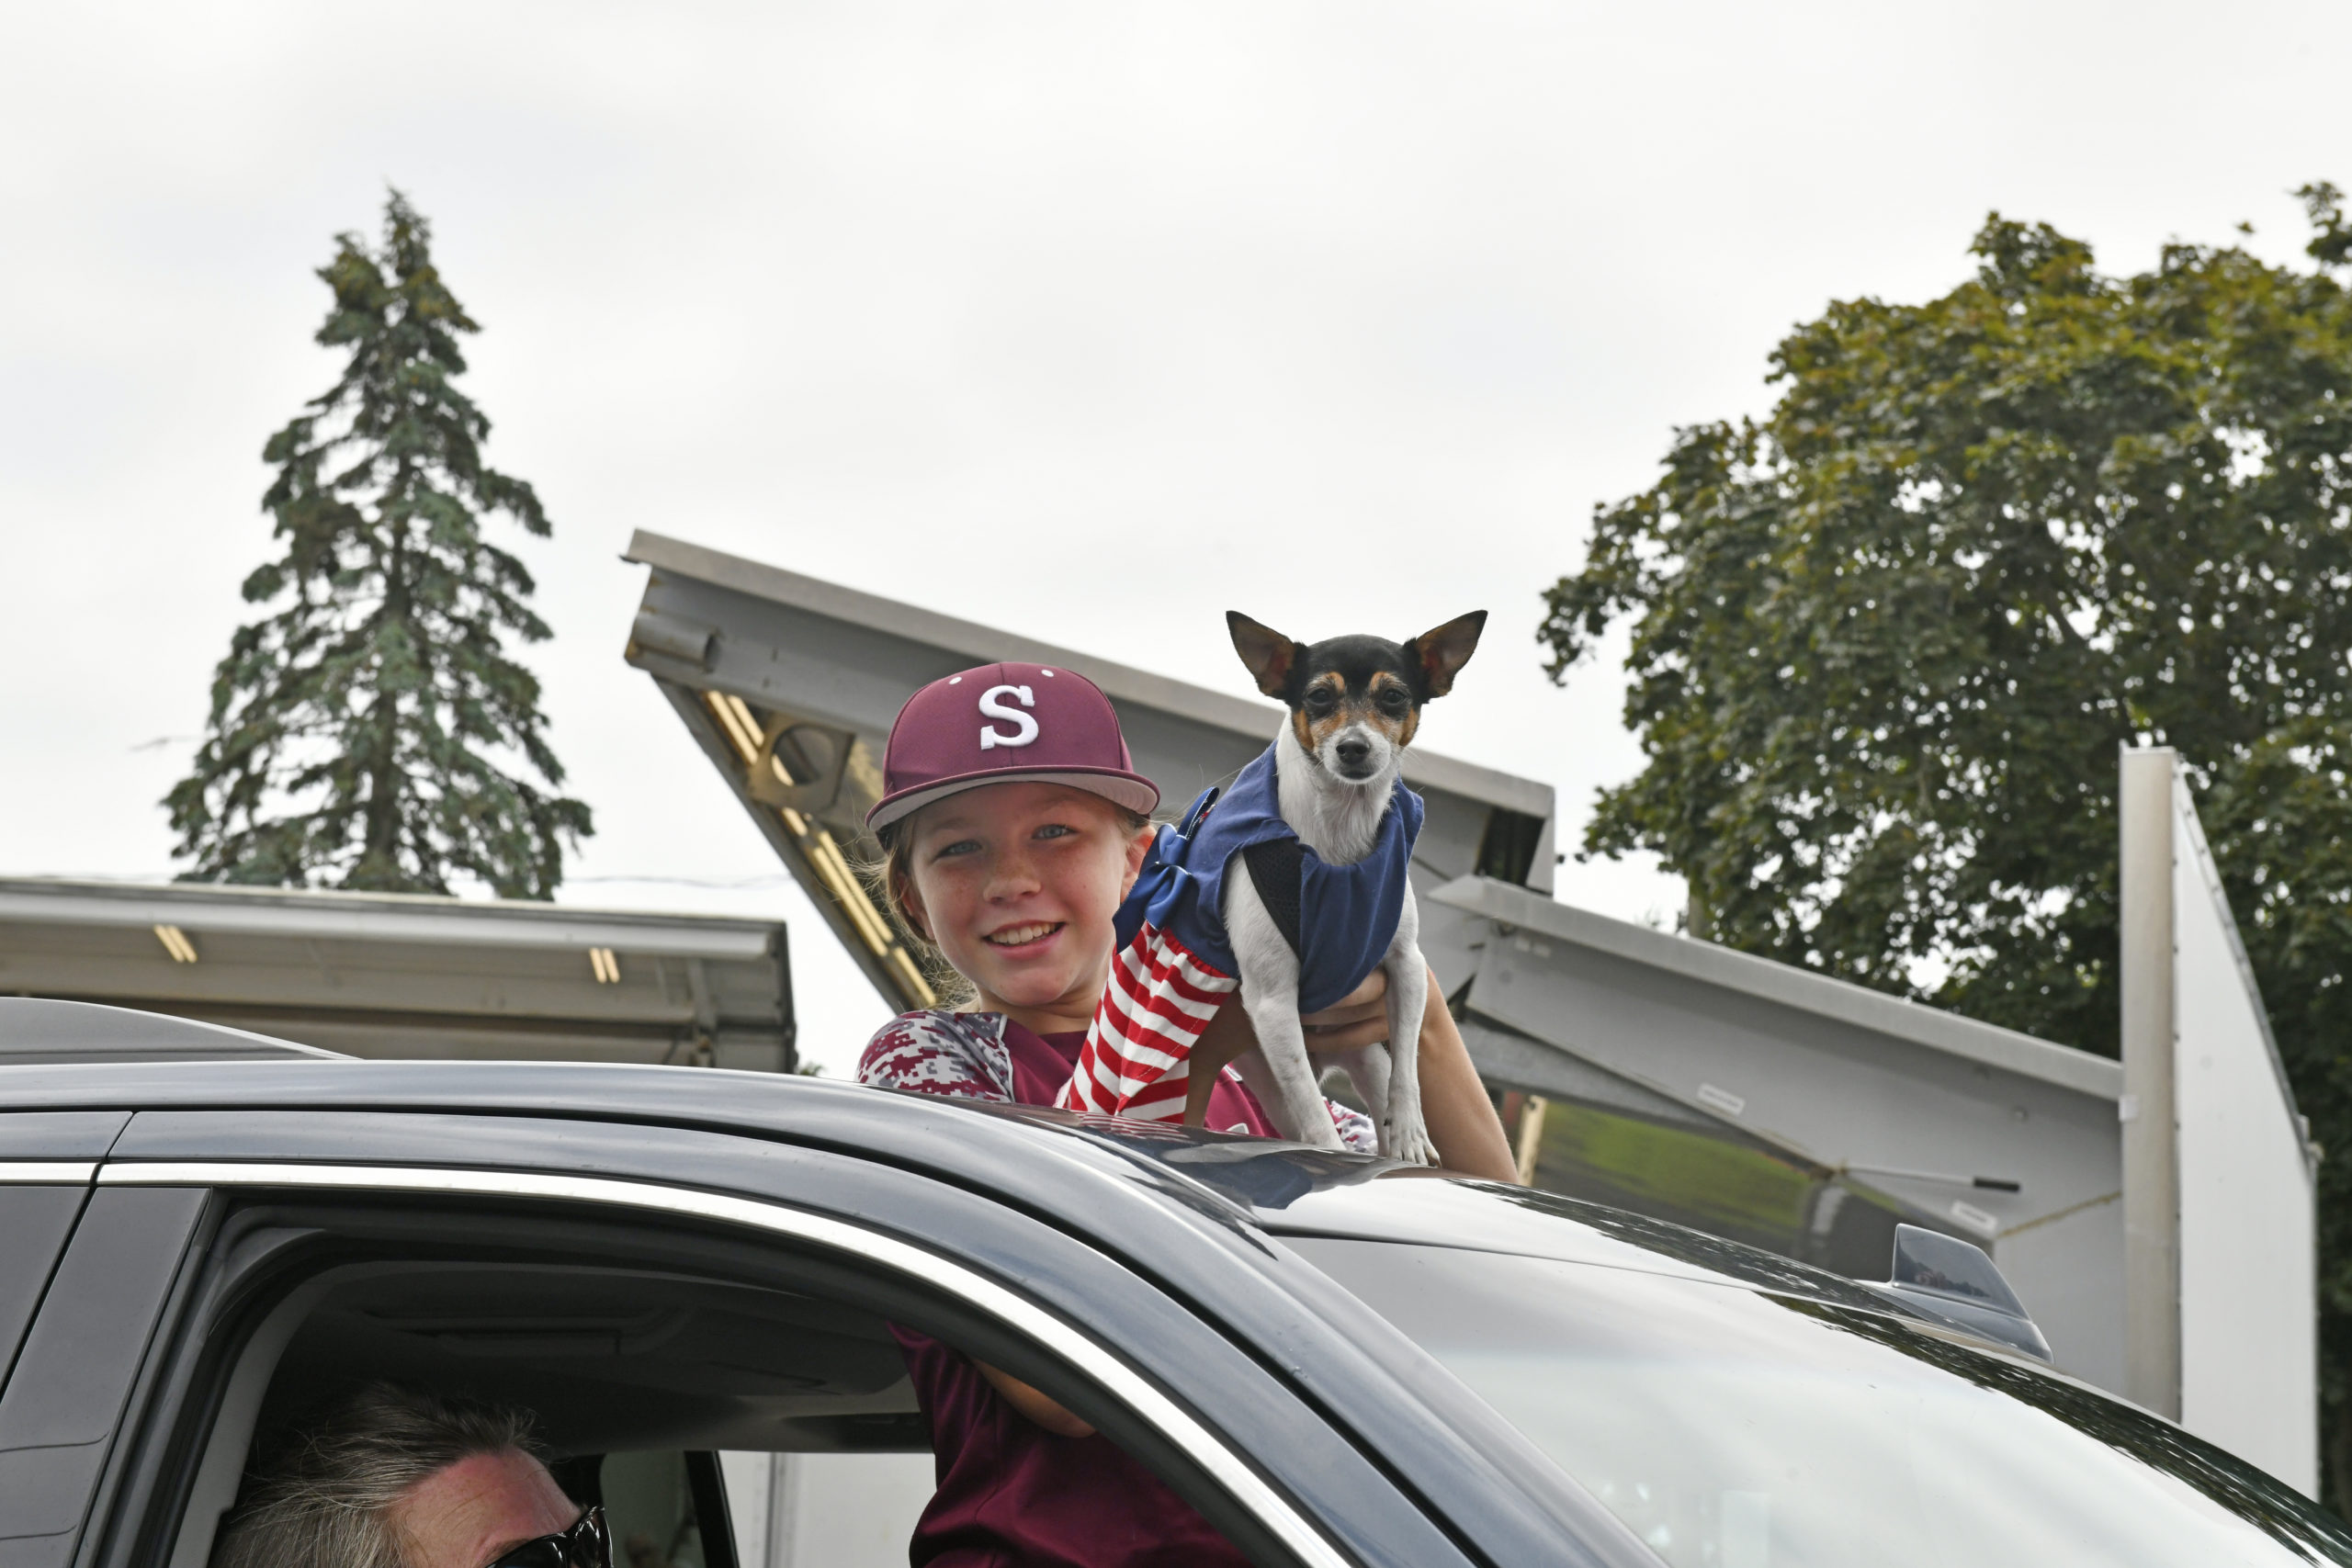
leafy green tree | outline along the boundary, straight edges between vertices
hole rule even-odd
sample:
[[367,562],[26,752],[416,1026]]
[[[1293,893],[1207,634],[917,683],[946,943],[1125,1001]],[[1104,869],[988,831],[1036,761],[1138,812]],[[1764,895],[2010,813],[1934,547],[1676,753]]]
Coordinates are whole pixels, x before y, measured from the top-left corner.
[[521,561],[483,538],[482,519],[497,512],[540,537],[550,528],[532,486],[484,466],[480,450],[490,423],[454,382],[465,368],[458,334],[478,332],[433,265],[427,221],[395,190],[388,197],[380,246],[346,233],[320,274],[334,302],[315,341],[349,355],[340,379],[268,441],[263,456],[277,471],[263,501],[284,552],[246,579],[243,597],[271,611],[236,632],[213,681],[209,727],[190,773],[164,800],[192,880],[446,894],[454,878],[476,878],[503,897],[548,897],[560,882],[563,849],[594,831],[587,806],[557,794],[564,772],[547,742],[537,680],[508,654],[512,640],[542,641],[549,630],[527,605],[535,584]]
[[2300,191],[2313,220],[2311,269],[2268,265],[2240,248],[2168,245],[2153,272],[2108,276],[2083,243],[1995,214],[1974,240],[1975,277],[1928,303],[1840,302],[1783,341],[1770,362],[1781,396],[1767,417],[1679,431],[1654,487],[1599,511],[1586,566],[1547,591],[1548,667],[1561,680],[1614,623],[1632,620],[1628,716],[1647,758],[1640,775],[1602,796],[1585,852],[1655,852],[1690,885],[1693,918],[1713,940],[2112,1056],[2118,1051],[2116,752],[2124,744],[2167,743],[2181,752],[2301,1104],[2320,1140],[2326,1450],[2335,1496],[2352,1503],[2352,1067],[2346,1042],[2352,930],[2352,299],[2339,279],[2352,247],[2338,193],[2324,184]]

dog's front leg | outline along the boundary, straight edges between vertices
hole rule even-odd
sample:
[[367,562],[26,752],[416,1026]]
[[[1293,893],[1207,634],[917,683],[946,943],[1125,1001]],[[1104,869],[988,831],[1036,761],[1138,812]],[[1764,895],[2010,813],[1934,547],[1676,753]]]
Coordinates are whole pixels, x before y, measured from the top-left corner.
[[1334,1149],[1345,1147],[1317,1087],[1298,1015],[1298,963],[1245,871],[1225,878],[1224,918],[1239,969],[1240,998],[1250,1021],[1272,1093],[1270,1099],[1257,1084],[1252,1086],[1281,1131],[1292,1140]]
[[1418,909],[1409,886],[1406,892],[1397,931],[1382,964],[1389,980],[1386,994],[1390,1030],[1386,1116],[1378,1122],[1380,1153],[1393,1158],[1423,1165],[1438,1164],[1437,1154],[1428,1135],[1419,1084],[1419,1045],[1429,983],[1428,968],[1418,946]]

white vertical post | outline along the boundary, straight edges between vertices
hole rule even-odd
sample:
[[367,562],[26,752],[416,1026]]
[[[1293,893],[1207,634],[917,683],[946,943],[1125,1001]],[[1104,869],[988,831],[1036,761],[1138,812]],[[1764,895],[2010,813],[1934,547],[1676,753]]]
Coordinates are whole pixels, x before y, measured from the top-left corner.
[[793,1452],[775,1454],[766,1568],[890,1568],[906,1563],[916,1523],[933,1495],[936,1480],[934,1458],[928,1452]]
[[776,1456],[765,1452],[721,1451],[718,1456],[739,1568],[777,1568],[772,1547],[772,1504],[775,1488]]
[[808,1521],[803,1494],[808,1491],[807,1455],[781,1451],[773,1456],[773,1481],[768,1568],[813,1568],[819,1560],[797,1550],[802,1528]]
[[2119,791],[2121,1056],[2123,1065],[2121,1152],[2124,1230],[2126,1393],[2143,1407],[2177,1420],[2180,1415],[2179,1185],[2176,1071],[2173,796],[2177,755],[2169,747],[2122,750]]
[[2186,782],[2175,779],[2172,926],[2179,1282],[2180,1420],[2184,1426],[2311,1495],[2318,1492],[2317,1382],[2314,1161],[2250,964]]

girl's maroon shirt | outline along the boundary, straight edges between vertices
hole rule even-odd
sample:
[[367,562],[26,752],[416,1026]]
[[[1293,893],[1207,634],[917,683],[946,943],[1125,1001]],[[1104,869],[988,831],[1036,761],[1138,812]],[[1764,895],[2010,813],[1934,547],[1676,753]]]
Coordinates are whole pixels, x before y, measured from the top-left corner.
[[[970,1359],[935,1340],[892,1325],[931,1434],[938,1486],[915,1529],[910,1559],[915,1568],[1238,1568],[1248,1562],[1195,1510],[1107,1438],[1060,1438],[1022,1416],[1001,1397]],[[876,1034],[860,1063],[861,1081],[952,1096],[1051,1107],[1075,1069],[1085,1032],[1039,1035],[999,1014],[905,1014]],[[1221,1075],[1210,1096],[1207,1124],[1227,1131],[1275,1135],[1259,1103],[1236,1078]]]

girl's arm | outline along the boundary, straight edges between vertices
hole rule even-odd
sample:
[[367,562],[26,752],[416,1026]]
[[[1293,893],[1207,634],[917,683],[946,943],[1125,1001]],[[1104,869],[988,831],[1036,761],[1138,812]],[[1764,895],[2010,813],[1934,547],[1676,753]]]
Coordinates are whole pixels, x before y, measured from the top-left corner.
[[1084,1438],[1093,1436],[1095,1428],[1036,1389],[986,1362],[973,1363],[995,1390],[1021,1415],[1054,1434],[1068,1438]]
[[1430,1139],[1438,1150],[1442,1169],[1515,1185],[1520,1181],[1518,1166],[1503,1127],[1432,972],[1419,1044],[1423,1111]]

